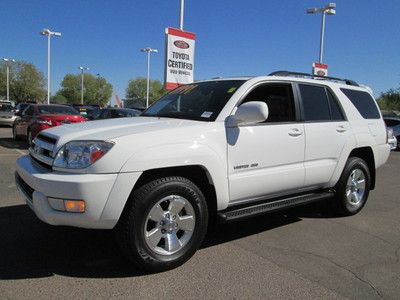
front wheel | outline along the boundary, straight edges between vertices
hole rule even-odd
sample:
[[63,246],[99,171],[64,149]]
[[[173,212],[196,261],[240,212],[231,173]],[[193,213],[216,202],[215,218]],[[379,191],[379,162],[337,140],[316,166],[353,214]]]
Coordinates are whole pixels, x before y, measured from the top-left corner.
[[208,218],[208,211],[205,199],[199,188],[192,182],[185,178],[172,176],[157,179],[142,186],[133,192],[117,227],[117,238],[124,253],[136,266],[147,271],[154,272],[162,271],[174,268],[182,264],[190,258],[200,246],[207,230]]
[[336,187],[336,196],[333,204],[337,212],[343,215],[353,215],[358,213],[364,206],[367,200],[369,194],[371,181],[369,167],[363,159],[355,157],[350,157],[347,162],[342,174]]

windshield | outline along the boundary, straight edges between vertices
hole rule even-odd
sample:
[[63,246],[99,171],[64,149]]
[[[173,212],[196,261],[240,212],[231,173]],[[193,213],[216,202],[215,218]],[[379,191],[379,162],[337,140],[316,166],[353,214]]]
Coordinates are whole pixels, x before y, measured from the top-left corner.
[[63,106],[47,105],[43,105],[38,107],[40,114],[52,114],[71,115],[79,115],[79,112],[73,108],[68,106]]
[[140,116],[148,116],[165,117],[186,119],[206,121],[214,121],[222,109],[236,90],[245,82],[242,80],[226,80],[222,81],[214,81],[191,84],[179,87],[162,97],[144,112]]
[[0,111],[7,112],[11,112],[13,109],[13,107],[9,104],[0,104]]

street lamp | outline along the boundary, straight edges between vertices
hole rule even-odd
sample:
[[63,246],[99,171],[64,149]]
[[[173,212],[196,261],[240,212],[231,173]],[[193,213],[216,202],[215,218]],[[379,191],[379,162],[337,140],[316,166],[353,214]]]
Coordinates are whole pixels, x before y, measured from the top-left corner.
[[306,10],[307,14],[312,14],[321,13],[322,15],[321,31],[320,38],[320,44],[319,61],[322,65],[323,57],[324,36],[325,26],[325,16],[328,15],[335,15],[336,13],[336,3],[328,3],[325,7],[319,8],[309,8]]
[[2,60],[6,62],[6,68],[7,80],[6,84],[7,88],[7,101],[10,101],[9,92],[9,66],[11,62],[15,62],[15,59],[7,58],[2,58]]
[[43,29],[40,33],[41,35],[49,37],[48,38],[48,64],[47,77],[48,81],[47,94],[47,104],[51,103],[50,102],[50,44],[51,36],[61,37],[61,33],[59,32],[55,32],[51,31],[48,29]]
[[89,70],[89,68],[84,66],[80,66],[79,68],[81,71],[81,104],[83,104],[83,100],[84,86],[84,72],[85,70]]
[[150,55],[152,52],[157,53],[158,51],[157,49],[153,49],[149,47],[145,48],[140,50],[143,52],[147,52],[147,85],[146,102],[146,109],[149,105],[149,93],[150,75]]

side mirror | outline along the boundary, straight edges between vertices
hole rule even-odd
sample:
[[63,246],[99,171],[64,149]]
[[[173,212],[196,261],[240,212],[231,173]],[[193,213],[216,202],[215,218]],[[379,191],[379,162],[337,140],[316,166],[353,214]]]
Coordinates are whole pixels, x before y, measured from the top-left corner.
[[241,125],[250,125],[260,123],[266,121],[268,117],[269,112],[267,104],[265,102],[257,101],[253,101],[242,104],[238,107],[234,115],[230,116],[227,121],[227,127],[235,127]]

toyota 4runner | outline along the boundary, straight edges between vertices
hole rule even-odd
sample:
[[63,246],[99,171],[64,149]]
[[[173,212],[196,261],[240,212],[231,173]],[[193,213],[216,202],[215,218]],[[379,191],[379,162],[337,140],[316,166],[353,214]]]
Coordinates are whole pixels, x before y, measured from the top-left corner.
[[350,80],[279,71],[263,77],[220,78],[181,86],[161,98],[138,117],[106,120],[59,126],[43,131],[34,140],[28,155],[18,158],[15,176],[18,188],[37,217],[48,224],[115,230],[118,242],[126,256],[137,266],[150,271],[166,270],[180,265],[190,258],[202,243],[210,220],[231,221],[321,200],[327,200],[335,211],[345,215],[357,214],[366,203],[369,193],[375,186],[377,168],[386,162],[390,153],[385,125],[370,90]]

